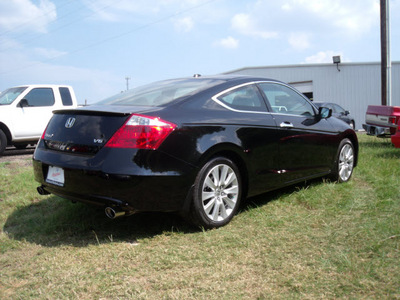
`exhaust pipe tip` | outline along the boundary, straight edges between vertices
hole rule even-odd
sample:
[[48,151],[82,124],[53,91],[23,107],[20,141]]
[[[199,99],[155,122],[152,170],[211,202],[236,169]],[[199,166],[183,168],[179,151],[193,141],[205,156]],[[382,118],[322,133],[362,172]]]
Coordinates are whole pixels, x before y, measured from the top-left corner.
[[105,209],[105,213],[108,218],[113,219],[123,216],[127,213],[126,212],[119,208],[115,207],[106,207]]
[[46,190],[45,190],[44,186],[40,186],[38,187],[37,188],[37,192],[41,195],[48,195],[51,193],[49,192]]

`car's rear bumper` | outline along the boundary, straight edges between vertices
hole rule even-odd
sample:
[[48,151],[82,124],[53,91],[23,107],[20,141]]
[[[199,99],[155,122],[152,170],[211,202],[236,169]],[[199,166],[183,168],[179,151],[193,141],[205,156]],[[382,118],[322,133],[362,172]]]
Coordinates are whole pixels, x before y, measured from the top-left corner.
[[[61,161],[53,159],[51,153],[47,152],[44,156],[40,154],[41,150],[37,150],[34,155],[33,166],[35,179],[41,188],[50,193],[70,200],[104,206],[117,206],[130,211],[177,211],[181,210],[194,181],[195,171],[193,167],[189,167],[181,162],[176,162],[177,169],[181,163],[181,169],[174,172],[153,171],[135,164],[133,160],[128,161],[132,170],[128,172],[127,162],[116,160],[114,165],[109,168],[104,164],[100,165],[83,163],[79,166],[70,164],[65,159]],[[60,186],[46,181],[50,165],[62,168],[64,175],[64,183]],[[119,169],[127,172],[114,172]],[[41,155],[46,160],[41,160]],[[118,168],[119,163],[123,164]]]

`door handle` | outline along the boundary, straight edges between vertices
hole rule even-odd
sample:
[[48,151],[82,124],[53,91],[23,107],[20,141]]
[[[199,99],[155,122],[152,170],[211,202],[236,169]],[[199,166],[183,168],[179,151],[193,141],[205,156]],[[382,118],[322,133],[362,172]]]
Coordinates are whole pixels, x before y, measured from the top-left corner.
[[280,125],[281,128],[292,128],[294,127],[292,123],[287,121],[286,122],[282,122]]

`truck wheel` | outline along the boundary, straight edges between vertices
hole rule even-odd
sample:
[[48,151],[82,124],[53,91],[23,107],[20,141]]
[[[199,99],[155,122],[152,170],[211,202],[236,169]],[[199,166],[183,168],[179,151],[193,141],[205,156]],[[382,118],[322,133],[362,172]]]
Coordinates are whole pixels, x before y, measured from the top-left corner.
[[6,136],[2,130],[0,130],[0,157],[3,154],[6,148],[7,144],[7,140]]

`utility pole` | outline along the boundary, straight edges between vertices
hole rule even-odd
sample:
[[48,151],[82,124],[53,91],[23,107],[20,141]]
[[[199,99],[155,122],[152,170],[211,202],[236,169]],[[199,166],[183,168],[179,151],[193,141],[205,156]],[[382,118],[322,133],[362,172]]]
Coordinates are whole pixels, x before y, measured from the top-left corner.
[[391,69],[390,46],[390,29],[389,6],[389,0],[380,0],[380,19],[381,23],[380,27],[381,31],[381,104],[385,106],[387,105],[391,105]]
[[126,83],[126,90],[129,90],[129,81],[131,78],[127,76],[125,77]]

